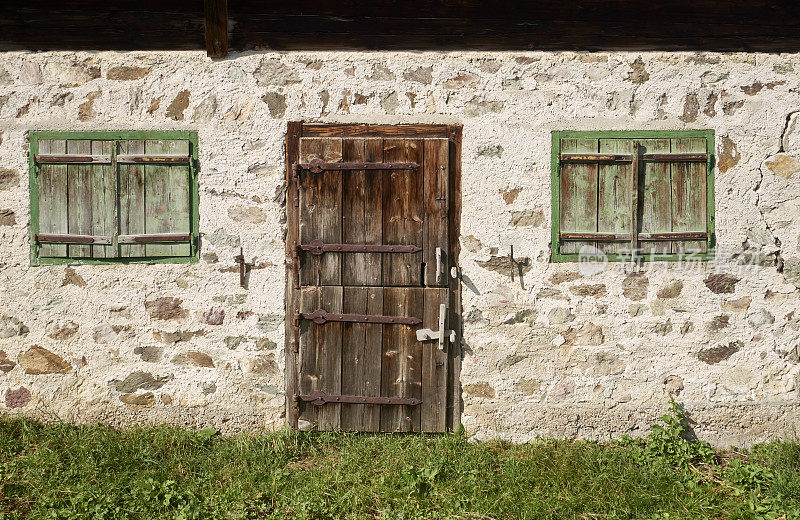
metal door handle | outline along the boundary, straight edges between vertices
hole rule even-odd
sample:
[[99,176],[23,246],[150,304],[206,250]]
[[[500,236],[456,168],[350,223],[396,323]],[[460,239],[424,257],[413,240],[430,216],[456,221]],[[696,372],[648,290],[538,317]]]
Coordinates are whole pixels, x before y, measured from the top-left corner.
[[417,340],[421,341],[438,340],[438,345],[440,350],[445,350],[445,342],[447,338],[451,343],[456,341],[456,334],[454,330],[447,330],[447,316],[448,310],[446,304],[441,304],[439,310],[439,331],[434,331],[430,329],[418,329],[416,332]]

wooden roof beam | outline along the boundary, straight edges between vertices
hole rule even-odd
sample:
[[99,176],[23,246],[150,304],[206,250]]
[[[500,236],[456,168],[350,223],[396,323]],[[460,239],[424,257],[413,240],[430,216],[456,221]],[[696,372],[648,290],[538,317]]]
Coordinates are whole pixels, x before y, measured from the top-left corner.
[[204,0],[205,22],[205,39],[207,55],[212,58],[220,58],[226,56],[228,52],[228,17],[227,0]]

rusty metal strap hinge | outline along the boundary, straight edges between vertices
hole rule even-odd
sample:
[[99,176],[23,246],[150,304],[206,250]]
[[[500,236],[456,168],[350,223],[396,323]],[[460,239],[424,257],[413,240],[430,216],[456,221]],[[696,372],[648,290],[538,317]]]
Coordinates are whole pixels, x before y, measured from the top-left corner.
[[306,170],[312,173],[322,173],[326,171],[359,170],[410,170],[419,168],[419,164],[412,162],[349,162],[325,162],[319,159],[314,159],[307,163],[300,163],[295,165],[296,170]]
[[299,401],[309,402],[315,406],[319,406],[330,403],[363,404],[392,405],[401,405],[416,406],[423,402],[419,399],[414,398],[384,397],[356,396],[352,395],[337,395],[327,394],[321,391],[316,391],[310,394],[306,395],[295,394],[295,399]]
[[360,253],[416,253],[422,251],[420,247],[412,245],[385,245],[381,244],[377,245],[363,244],[327,244],[322,242],[322,240],[314,240],[306,244],[297,245],[297,251],[307,251],[314,255],[321,255],[327,252]]
[[316,324],[321,325],[330,322],[346,322],[376,324],[390,324],[417,325],[422,323],[421,319],[414,317],[371,315],[345,314],[329,313],[322,309],[318,309],[311,313],[298,313],[296,317],[312,321]]

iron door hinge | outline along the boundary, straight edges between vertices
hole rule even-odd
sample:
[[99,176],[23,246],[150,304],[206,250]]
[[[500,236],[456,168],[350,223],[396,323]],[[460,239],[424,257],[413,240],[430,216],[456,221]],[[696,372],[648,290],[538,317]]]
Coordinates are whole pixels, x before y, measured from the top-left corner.
[[394,397],[364,396],[327,394],[321,391],[315,391],[310,394],[305,395],[299,394],[295,394],[295,400],[298,401],[308,402],[316,406],[321,406],[328,403],[365,404],[390,405],[400,405],[415,406],[421,404],[421,400],[416,398]]
[[322,309],[317,309],[311,313],[298,313],[296,319],[304,319],[309,320],[318,325],[322,325],[329,322],[346,322],[370,324],[388,324],[417,325],[422,323],[421,319],[413,317],[374,315],[347,314],[329,313]]

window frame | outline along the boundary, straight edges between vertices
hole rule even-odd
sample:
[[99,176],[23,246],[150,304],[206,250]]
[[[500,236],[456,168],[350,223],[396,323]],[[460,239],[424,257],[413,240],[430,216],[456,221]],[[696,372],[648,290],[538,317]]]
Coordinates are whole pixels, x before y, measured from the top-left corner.
[[561,170],[560,153],[561,139],[569,138],[588,139],[662,139],[685,138],[704,138],[706,142],[707,161],[706,166],[706,211],[707,253],[669,253],[636,255],[633,259],[631,255],[619,254],[608,254],[604,256],[611,262],[650,261],[667,261],[672,262],[681,260],[706,262],[714,260],[716,252],[714,178],[715,156],[715,130],[553,130],[551,137],[551,263],[575,262],[580,260],[581,253],[560,253],[561,244],[559,238],[561,223],[561,185],[560,174]]
[[[178,264],[199,262],[199,199],[198,176],[199,171],[198,150],[198,135],[197,131],[174,130],[67,131],[56,130],[31,130],[28,135],[29,151],[28,156],[30,203],[30,262],[32,266],[48,265],[135,264]],[[189,142],[191,160],[189,161],[190,173],[190,254],[186,256],[92,258],[58,257],[39,257],[40,246],[34,238],[39,232],[39,166],[35,160],[39,147],[39,142],[45,140],[63,140],[105,140],[109,141],[128,140],[185,140]],[[117,153],[114,146],[113,155]],[[119,202],[117,199],[117,212]]]

